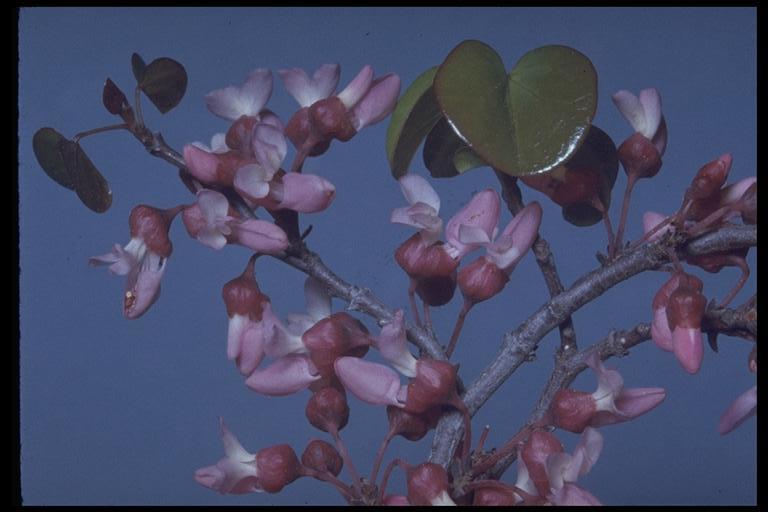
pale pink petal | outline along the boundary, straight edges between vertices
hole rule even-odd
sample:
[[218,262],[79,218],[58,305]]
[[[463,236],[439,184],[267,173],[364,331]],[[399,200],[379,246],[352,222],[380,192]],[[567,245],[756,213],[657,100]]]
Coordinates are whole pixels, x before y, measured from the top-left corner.
[[272,112],[268,110],[263,110],[259,117],[260,119],[260,124],[266,124],[272,126],[277,129],[282,133],[284,133],[284,126],[278,116]]
[[661,118],[660,124],[655,134],[651,140],[652,143],[658,152],[662,157],[666,149],[668,134],[666,122],[663,116]]
[[[648,211],[643,214],[643,230],[644,234],[649,232],[659,224],[667,219],[667,216],[653,211]],[[672,224],[670,223],[659,230],[650,237],[649,236],[648,241],[655,241],[659,239],[671,230],[673,229]]]
[[642,415],[651,410],[661,403],[666,398],[666,391],[662,388],[628,388],[621,391],[614,401],[615,412],[605,411],[600,411],[594,414],[589,423],[591,427],[599,427],[626,421]]
[[620,90],[612,96],[613,101],[616,106],[635,131],[642,133],[647,125],[644,108],[637,96],[626,90]]
[[236,362],[238,370],[242,375],[250,375],[261,363],[265,355],[265,344],[270,341],[273,335],[274,326],[266,324],[262,322],[257,322],[249,328],[243,334],[243,338],[240,352],[236,358]]
[[442,221],[435,210],[430,206],[424,203],[419,202],[411,206],[394,209],[389,220],[392,222],[407,225],[420,229],[425,243],[430,244],[438,240],[442,231]]
[[238,462],[246,462],[255,460],[255,455],[244,449],[244,448],[234,434],[232,434],[221,417],[219,419],[220,434],[226,457]]
[[365,95],[371,86],[374,71],[370,65],[366,65],[361,70],[349,84],[337,96],[348,110],[356,105]]
[[463,224],[459,226],[458,237],[459,241],[463,244],[473,246],[483,246],[490,243],[491,239],[486,231],[477,226],[469,226]]
[[253,326],[253,322],[246,315],[234,314],[229,320],[228,324],[227,347],[227,358],[230,360],[235,360],[240,353],[245,332]]
[[552,504],[558,506],[602,506],[602,503],[592,494],[573,483],[566,483],[555,493],[550,498]]
[[217,133],[212,136],[211,143],[211,152],[216,153],[227,153],[230,149],[226,144],[226,135],[223,133]]
[[653,311],[653,320],[651,326],[651,335],[654,342],[662,349],[670,352],[674,351],[674,346],[672,338],[672,333],[669,326],[668,319],[665,306]]
[[378,123],[391,113],[394,108],[398,98],[400,90],[400,80],[398,76],[390,73],[375,80],[366,94],[354,107],[352,111],[352,122],[356,131],[360,131],[364,127]]
[[271,222],[258,219],[247,219],[230,222],[229,225],[234,242],[238,244],[246,247],[260,253],[274,255],[283,252],[288,246],[288,238],[284,231],[278,226]]
[[320,176],[291,172],[283,176],[282,181],[283,188],[282,199],[279,204],[280,208],[288,209],[303,213],[315,213],[326,209],[332,202],[335,196],[335,188],[333,184]]
[[214,90],[205,96],[206,105],[213,114],[231,121],[235,121],[242,116],[257,116],[266,104],[272,92],[272,75],[269,69],[260,68],[253,71],[249,74],[244,84],[240,87],[231,86],[221,89]]
[[89,265],[96,266],[110,265],[109,268],[110,273],[117,275],[127,275],[138,263],[132,254],[124,250],[122,246],[118,244],[114,244],[112,252],[102,255],[89,258]]
[[391,322],[382,327],[381,331],[379,336],[374,338],[376,347],[382,356],[404,375],[408,377],[416,377],[416,365],[417,361],[410,352],[407,347],[407,341],[404,320],[404,314],[402,310],[397,310],[393,316]]
[[406,174],[398,180],[403,194],[409,204],[414,205],[418,203],[423,203],[429,206],[434,210],[436,214],[440,211],[440,199],[438,195],[426,179],[417,174]]
[[641,90],[639,94],[639,101],[643,108],[645,119],[645,125],[644,130],[640,132],[648,139],[652,139],[656,133],[661,123],[662,117],[661,99],[657,89],[653,88]]
[[723,206],[731,204],[739,200],[751,185],[757,181],[755,176],[750,177],[746,178],[725,187],[721,190],[720,195],[719,206]]
[[404,402],[400,400],[402,393],[400,378],[394,370],[380,364],[368,362],[356,357],[340,357],[334,363],[335,372],[346,389],[362,401],[374,405],[392,405],[403,408]]
[[450,219],[446,226],[446,240],[456,251],[454,258],[460,258],[477,247],[464,244],[459,240],[459,230],[461,225],[478,227],[487,233],[487,237],[491,238],[498,222],[500,211],[500,201],[497,193],[491,189],[486,189],[475,194],[469,202]]
[[263,123],[258,123],[253,130],[252,145],[257,161],[265,168],[269,170],[273,174],[279,169],[287,154],[287,146],[285,138],[281,130],[269,124]]
[[262,370],[254,371],[245,381],[247,386],[258,393],[270,396],[283,396],[292,394],[307,388],[313,382],[319,379],[320,375],[316,374],[316,369],[307,356],[291,354],[280,358]]
[[505,228],[497,240],[487,248],[488,258],[495,263],[497,267],[509,274],[532,246],[537,237],[542,215],[542,210],[538,202],[533,201],[520,211]]
[[183,154],[186,167],[189,172],[196,178],[204,183],[214,183],[217,179],[217,172],[219,161],[216,155],[199,148],[191,144],[186,144],[183,149]]
[[756,413],[757,399],[757,388],[754,386],[738,397],[730,406],[720,419],[717,429],[720,434],[724,435],[732,431]]
[[241,195],[252,200],[260,199],[265,197],[269,194],[270,188],[269,183],[273,176],[273,172],[271,172],[264,167],[254,164],[248,164],[238,169],[234,178],[234,186],[237,192]]
[[677,326],[672,333],[672,341],[674,348],[674,353],[682,367],[690,374],[694,374],[698,372],[701,366],[703,358],[703,345],[702,334],[700,328],[688,328]]
[[305,281],[304,286],[305,303],[307,312],[313,320],[313,324],[322,319],[331,316],[331,297],[328,293],[325,286],[318,280],[309,276]]
[[208,189],[201,189],[197,194],[197,201],[200,208],[207,223],[211,226],[216,225],[217,220],[228,217],[229,203],[225,196],[219,192]]
[[[538,492],[534,483],[530,476],[528,469],[522,457],[518,455],[517,459],[518,467],[517,477],[515,487],[533,496],[537,496]],[[521,497],[517,496],[517,501],[522,501]]]
[[220,250],[228,243],[226,238],[220,229],[206,226],[200,229],[197,234],[196,239],[203,244],[216,250]]
[[162,257],[154,253],[147,252],[140,265],[133,268],[129,274],[126,282],[123,311],[125,317],[129,319],[136,319],[149,309],[159,296],[161,279],[166,267],[167,258]]
[[586,427],[583,432],[578,443],[574,449],[572,463],[570,468],[564,475],[564,479],[568,482],[575,482],[580,477],[588,473],[598,459],[603,448],[603,438],[599,431],[590,427]]
[[303,69],[297,68],[286,70],[279,70],[278,73],[284,83],[286,89],[297,101],[302,107],[306,107],[310,106],[318,100],[326,98],[332,94],[338,84],[340,73],[340,66],[337,64],[324,64],[313,74],[313,78],[310,80],[307,74]]

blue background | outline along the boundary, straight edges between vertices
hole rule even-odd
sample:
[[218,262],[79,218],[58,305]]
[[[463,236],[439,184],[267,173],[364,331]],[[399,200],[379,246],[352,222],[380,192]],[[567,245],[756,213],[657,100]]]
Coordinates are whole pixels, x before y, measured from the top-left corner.
[[[663,169],[653,181],[642,181],[635,189],[627,236],[637,238],[643,210],[674,211],[696,169],[725,152],[734,154],[731,182],[756,173],[756,10],[752,8],[575,8],[304,8],[204,9],[26,8],[20,14],[19,123],[21,366],[21,479],[24,504],[341,504],[333,488],[304,478],[277,495],[222,496],[195,483],[193,473],[223,456],[216,419],[221,415],[249,451],[287,441],[300,454],[309,438],[325,436],[305,422],[303,412],[308,392],[284,398],[266,398],[251,392],[225,354],[227,319],[220,293],[222,284],[240,273],[250,253],[239,246],[216,252],[190,239],[179,221],[171,229],[174,246],[159,301],[140,320],[128,321],[121,317],[123,279],[87,266],[87,258],[128,242],[128,212],[139,202],[165,208],[193,200],[170,165],[147,154],[127,133],[113,132],[86,139],[82,145],[113,186],[114,202],[107,214],[94,215],[71,193],[48,179],[34,160],[30,139],[37,128],[50,125],[65,135],[116,122],[100,104],[105,77],[132,93],[131,52],[139,52],[146,61],[165,55],[184,63],[190,79],[183,103],[164,117],[143,101],[146,122],[176,148],[227,129],[227,123],[209,114],[201,98],[209,91],[240,82],[255,67],[316,69],[321,63],[340,62],[342,88],[365,63],[380,73],[397,72],[406,86],[426,68],[440,63],[462,39],[479,39],[496,48],[509,69],[525,51],[547,44],[569,45],[589,56],[598,72],[599,103],[595,122],[619,143],[632,131],[610,101],[613,91],[657,87],[661,93],[670,136]],[[633,422],[604,428],[605,449],[594,469],[579,482],[606,504],[753,504],[756,499],[755,419],[723,438],[715,431],[718,418],[734,398],[755,383],[745,367],[751,343],[722,337],[719,355],[707,349],[700,374],[688,376],[673,357],[647,342],[623,359],[609,362],[620,369],[628,387],[662,386],[669,396],[659,408]],[[306,171],[323,175],[337,186],[337,199],[327,212],[303,219],[315,226],[308,242],[344,279],[370,288],[391,307],[405,307],[407,279],[391,258],[394,250],[413,231],[388,222],[390,210],[406,203],[389,173],[384,148],[387,120],[304,165]],[[497,350],[502,336],[548,299],[544,283],[531,255],[519,265],[501,296],[471,312],[456,354],[464,381],[472,381]],[[475,431],[491,424],[488,447],[502,442],[522,425],[544,384],[558,340],[556,330],[542,341],[536,361],[522,366],[475,418]],[[650,303],[665,275],[650,272],[620,285],[573,315],[580,347],[604,337],[611,328],[624,329],[650,319]],[[539,193],[525,189],[524,197],[545,204],[541,233],[549,240],[565,285],[597,265],[594,255],[606,245],[602,224],[577,230]],[[352,418],[343,433],[359,469],[366,474],[386,427],[384,411],[352,400]],[[256,266],[259,282],[280,315],[303,311],[302,274],[273,259],[261,258]],[[455,180],[433,182],[441,197],[446,221],[478,189],[498,186],[488,168]],[[715,276],[693,269],[704,281],[707,298],[722,298],[740,273],[732,267]],[[388,454],[417,463],[425,459],[430,442],[408,443],[398,437]],[[298,107],[277,78],[269,105],[285,122]],[[438,335],[446,342],[461,300],[432,313]],[[625,179],[620,171],[611,212],[616,223]],[[593,391],[595,379],[585,371],[574,387]],[[755,291],[754,278],[733,303],[739,305]],[[570,450],[577,436],[559,435]],[[425,173],[418,155],[411,170]],[[390,490],[402,489],[399,473]],[[373,321],[362,319],[376,333]],[[506,477],[514,483],[515,468]]]

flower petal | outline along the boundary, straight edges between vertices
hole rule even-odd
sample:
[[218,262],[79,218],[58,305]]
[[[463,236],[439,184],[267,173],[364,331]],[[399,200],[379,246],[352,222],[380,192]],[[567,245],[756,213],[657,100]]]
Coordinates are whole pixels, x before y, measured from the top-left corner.
[[375,80],[366,94],[354,107],[352,111],[352,123],[356,131],[360,131],[364,127],[378,123],[391,113],[394,108],[398,98],[400,90],[400,80],[397,75],[390,73]]
[[703,358],[703,347],[702,334],[700,328],[686,327],[677,326],[672,332],[672,341],[674,348],[674,353],[684,370],[691,374],[697,373],[701,366]]
[[403,194],[409,204],[414,205],[418,203],[423,203],[431,207],[435,212],[435,214],[439,213],[440,207],[440,199],[438,195],[427,180],[421,176],[416,174],[406,174],[398,180]]
[[515,215],[496,241],[487,248],[489,259],[508,274],[511,272],[532,246],[537,237],[542,215],[542,209],[538,202],[533,201]]
[[217,171],[219,164],[219,159],[215,154],[208,152],[192,144],[186,144],[183,149],[183,154],[186,167],[189,172],[196,178],[202,182],[207,184],[216,182],[218,177]]
[[720,419],[717,429],[720,434],[724,435],[730,432],[739,426],[747,419],[754,415],[756,411],[757,401],[757,387],[753,386],[734,401]]
[[267,102],[272,93],[272,75],[270,69],[260,68],[250,72],[244,84],[240,87],[231,86],[221,89],[214,90],[205,96],[206,105],[213,114],[231,121],[235,121],[242,116],[257,116]]
[[257,160],[262,166],[273,174],[279,169],[287,154],[287,145],[283,131],[276,127],[266,123],[259,123],[254,127],[252,138],[252,146]]
[[260,253],[274,255],[283,252],[288,246],[287,234],[278,226],[271,222],[258,219],[246,219],[232,222],[229,225],[232,231],[232,237],[237,244],[241,245]]
[[92,266],[110,265],[109,270],[112,274],[121,275],[125,275],[129,273],[133,267],[137,265],[137,261],[131,253],[124,250],[122,246],[118,244],[114,244],[112,252],[102,255],[89,258],[89,264]]
[[662,117],[661,98],[656,88],[648,88],[640,91],[638,100],[642,105],[645,117],[645,127],[642,133],[647,139],[652,139],[656,133],[660,125]]
[[311,80],[303,69],[298,68],[294,68],[286,70],[279,70],[278,73],[282,80],[287,91],[294,97],[301,107],[308,107],[317,101],[331,95],[334,91],[338,84],[340,73],[340,66],[337,64],[325,64],[315,71]]
[[647,125],[644,108],[640,100],[632,93],[626,90],[621,90],[612,95],[612,100],[621,113],[636,132],[643,133]]
[[269,183],[273,176],[271,172],[264,167],[256,164],[249,164],[239,168],[235,174],[234,183],[234,187],[238,193],[248,199],[255,200],[264,198],[269,194],[270,188]]
[[124,299],[123,312],[125,317],[129,319],[136,319],[149,309],[159,296],[161,279],[166,267],[167,258],[148,251],[141,263],[132,269],[127,278]]
[[486,232],[488,238],[491,238],[498,222],[500,211],[500,201],[497,193],[491,189],[486,189],[475,194],[469,202],[446,223],[446,242],[457,250],[459,259],[479,246],[464,244],[459,240],[459,230],[462,225],[479,228]]
[[335,372],[346,389],[362,401],[374,405],[392,405],[403,408],[404,404],[399,398],[402,394],[402,388],[398,374],[388,367],[375,363],[368,362],[356,357],[343,357],[336,359],[334,365]]
[[326,290],[325,286],[315,278],[309,277],[305,280],[304,289],[306,309],[311,318],[316,322],[331,315],[331,297]]
[[365,65],[350,83],[337,96],[348,110],[354,107],[365,95],[371,86],[374,71],[370,65]]
[[407,341],[404,322],[404,314],[401,309],[396,311],[391,321],[382,327],[380,335],[375,338],[376,347],[382,356],[404,375],[408,377],[416,377],[416,360],[407,348]]
[[288,209],[303,213],[315,213],[326,209],[332,202],[335,197],[335,187],[331,182],[319,176],[294,172],[289,172],[282,177],[283,197],[279,204],[280,208]]
[[269,396],[283,396],[292,394],[307,388],[313,382],[320,379],[320,375],[315,374],[315,368],[307,356],[291,354],[280,358],[264,369],[255,371],[246,379],[245,383],[251,389],[261,394]]

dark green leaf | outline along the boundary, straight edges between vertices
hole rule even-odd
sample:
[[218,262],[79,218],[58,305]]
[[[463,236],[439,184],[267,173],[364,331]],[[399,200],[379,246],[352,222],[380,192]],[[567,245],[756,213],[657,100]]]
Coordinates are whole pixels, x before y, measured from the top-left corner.
[[439,68],[434,80],[435,97],[443,113],[457,133],[478,156],[495,168],[514,175],[521,174],[528,171],[519,167],[515,139],[515,128],[508,113],[507,102],[507,76],[502,60],[492,48],[478,41],[469,40],[461,43],[453,50]]
[[441,118],[435,125],[427,136],[424,144],[423,153],[424,164],[434,178],[445,178],[455,176],[473,168],[486,165],[453,130],[445,118]]
[[[599,199],[605,209],[609,210],[611,199],[611,193],[617,177],[618,169],[618,159],[616,146],[610,137],[603,131],[592,125],[582,145],[572,158],[565,163],[568,172],[579,172],[598,171],[598,193]],[[602,213],[592,205],[585,202],[562,208],[562,214],[566,221],[577,226],[590,226],[602,221]]]
[[510,115],[513,122],[517,155],[517,174],[537,173],[553,169],[568,159],[579,147],[587,133],[595,112],[597,99],[597,77],[591,62],[586,56],[569,47],[552,45],[532,50],[523,56],[509,74],[508,91],[508,100]]
[[434,96],[432,85],[437,66],[429,69],[416,78],[399,100],[392,114],[387,132],[386,145],[387,154],[393,176],[397,179],[406,173],[413,156],[426,135],[441,117],[440,111]]
[[65,160],[75,181],[75,190],[78,196],[85,205],[90,209],[98,213],[102,213],[108,210],[111,205],[112,199],[112,194],[107,182],[78,144],[73,144],[65,153]]
[[139,86],[142,90],[161,113],[166,113],[178,104],[184,96],[187,84],[187,75],[183,66],[173,59],[162,57],[154,60],[144,68],[141,80],[139,82]]
[[37,130],[33,137],[33,149],[39,164],[49,177],[62,186],[73,191],[75,187],[74,178],[66,164],[63,153],[70,146],[74,146],[73,142],[65,138],[52,128],[47,127]]
[[140,55],[134,52],[131,59],[132,71],[138,85],[142,82],[145,73],[146,65],[144,61]]
[[127,98],[124,94],[111,79],[107,78],[103,90],[103,103],[106,109],[113,115],[119,115],[122,111],[124,106],[128,104]]

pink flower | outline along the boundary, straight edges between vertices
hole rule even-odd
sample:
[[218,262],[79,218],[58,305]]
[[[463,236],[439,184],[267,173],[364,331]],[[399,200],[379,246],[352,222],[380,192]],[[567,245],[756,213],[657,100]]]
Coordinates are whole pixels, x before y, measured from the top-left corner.
[[597,390],[591,394],[570,389],[562,389],[557,392],[552,403],[551,410],[555,425],[571,432],[582,432],[588,426],[597,427],[631,420],[651,410],[664,400],[666,391],[662,388],[636,388],[624,389],[622,376],[617,371],[606,369],[603,365],[598,352],[593,350],[586,359],[587,365],[595,372],[598,382]]
[[380,364],[369,362],[357,357],[342,357],[337,359],[334,364],[335,373],[346,389],[360,400],[372,405],[393,405],[401,408],[405,406],[405,402],[407,390],[406,386],[401,385],[400,378],[396,372],[388,367]]
[[720,434],[724,435],[730,432],[742,424],[746,420],[751,417],[756,413],[757,399],[757,387],[753,386],[737,398],[734,401],[720,419],[717,429]]
[[234,122],[242,116],[257,117],[268,101],[272,92],[272,75],[269,69],[260,68],[251,72],[241,87],[229,86],[225,88],[214,90],[205,96],[206,105],[214,115]]
[[588,473],[598,458],[602,450],[603,444],[602,435],[596,430],[587,426],[572,454],[562,453],[555,453],[548,456],[546,462],[546,468],[550,483],[551,493],[548,498],[553,505],[560,506],[591,505],[602,505],[591,493],[574,484],[578,478]]
[[438,216],[440,208],[440,198],[427,180],[417,174],[406,174],[398,180],[403,194],[410,206],[398,208],[392,211],[390,222],[408,225],[418,228],[423,242],[427,245],[434,243],[440,238],[442,231],[442,219]]
[[170,225],[176,214],[180,211],[180,207],[168,210],[162,210],[140,204],[132,209],[129,220],[131,239],[125,247],[115,244],[111,253],[89,258],[89,263],[94,266],[109,265],[109,271],[113,274],[127,276],[124,298],[123,311],[125,318],[132,319],[140,317],[159,297],[161,279],[166,267],[167,260],[172,252],[172,244],[168,236]]
[[375,346],[381,355],[401,373],[408,377],[414,377],[416,374],[416,366],[417,360],[410,352],[407,347],[407,341],[404,322],[404,314],[402,310],[397,310],[393,316],[392,320],[382,328],[379,336],[374,339]]
[[223,194],[209,189],[201,189],[197,195],[198,201],[193,205],[184,209],[182,219],[189,234],[205,245],[217,250],[222,248],[228,243],[236,243],[265,254],[279,254],[289,246],[287,236],[281,228],[270,222],[257,219],[242,219],[230,210],[229,202]]
[[498,195],[493,189],[486,189],[475,194],[470,201],[449,220],[446,226],[446,249],[454,259],[460,259],[465,255],[473,250],[491,242],[494,236],[500,213],[500,204]]
[[324,64],[315,71],[311,80],[303,69],[295,68],[284,70],[279,70],[278,73],[289,93],[294,97],[301,107],[308,107],[320,100],[329,97],[335,90],[338,84],[340,76],[340,66],[337,64]]
[[345,89],[338,94],[338,98],[348,111],[351,122],[356,131],[360,131],[363,127],[374,124],[384,119],[393,110],[399,94],[400,86],[400,80],[397,75],[390,73],[373,80],[374,73],[372,67],[366,64]]
[[262,449],[255,454],[246,451],[235,436],[229,431],[220,417],[221,436],[226,455],[214,465],[201,468],[195,472],[195,480],[202,485],[224,494],[243,494],[253,492],[264,492],[275,493],[302,475],[301,466],[292,448],[287,445],[277,445]]
[[614,103],[636,132],[652,142],[661,157],[664,153],[667,141],[667,135],[666,124],[661,109],[661,99],[658,91],[654,88],[640,90],[639,97],[626,90],[621,90],[614,94],[612,98]]

